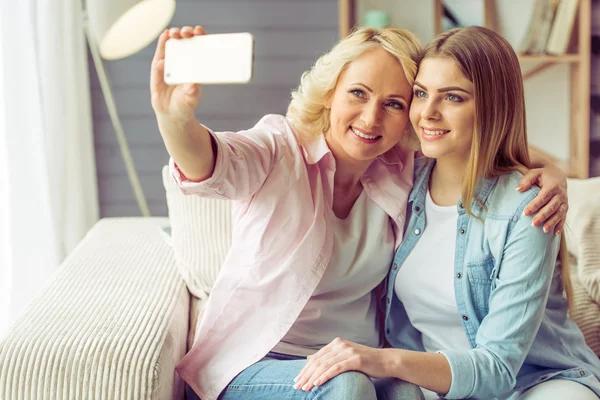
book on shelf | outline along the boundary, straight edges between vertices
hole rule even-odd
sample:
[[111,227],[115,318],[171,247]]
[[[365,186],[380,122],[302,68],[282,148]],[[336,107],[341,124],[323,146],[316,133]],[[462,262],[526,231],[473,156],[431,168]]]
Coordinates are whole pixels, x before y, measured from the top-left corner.
[[518,50],[522,54],[541,54],[545,53],[546,47],[557,10],[559,6],[559,0],[535,0],[535,2],[528,27]]
[[552,26],[546,47],[546,53],[553,55],[562,55],[567,52],[577,12],[578,4],[579,0],[560,0],[556,13],[556,16]]

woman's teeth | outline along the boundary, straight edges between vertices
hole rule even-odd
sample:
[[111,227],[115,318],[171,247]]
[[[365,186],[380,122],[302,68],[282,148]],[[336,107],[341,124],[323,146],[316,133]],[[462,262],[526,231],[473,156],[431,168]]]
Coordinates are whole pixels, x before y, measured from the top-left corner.
[[376,139],[381,136],[372,136],[364,134],[361,132],[353,128],[351,128],[354,133],[358,136],[362,138],[372,140]]
[[424,133],[428,135],[441,135],[449,132],[450,131],[440,130],[430,130],[423,128]]

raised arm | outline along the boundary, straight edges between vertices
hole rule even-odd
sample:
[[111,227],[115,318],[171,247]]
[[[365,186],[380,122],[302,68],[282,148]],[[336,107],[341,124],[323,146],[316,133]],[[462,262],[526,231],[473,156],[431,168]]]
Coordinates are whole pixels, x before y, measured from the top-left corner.
[[195,118],[195,111],[200,101],[202,89],[201,85],[193,84],[167,85],[163,79],[164,71],[165,45],[168,39],[178,39],[207,34],[200,25],[194,28],[187,26],[182,28],[172,28],[164,32],[159,38],[151,69],[151,99],[160,132],[171,159],[172,172],[180,187],[186,193],[215,198],[238,200],[250,197],[263,185],[276,161],[284,154],[290,131],[282,116],[266,116],[251,129],[237,133],[232,132],[212,133]]
[[198,25],[194,28],[187,26],[181,29],[173,28],[164,32],[160,35],[151,68],[151,78],[150,85],[152,106],[155,112],[159,129],[167,150],[182,173],[188,179],[192,181],[201,181],[210,177],[213,173],[216,156],[216,147],[209,133],[196,119],[195,110],[200,100],[202,89],[200,85],[194,84],[167,85],[164,80],[165,43],[170,38],[179,39],[205,34],[204,29]]

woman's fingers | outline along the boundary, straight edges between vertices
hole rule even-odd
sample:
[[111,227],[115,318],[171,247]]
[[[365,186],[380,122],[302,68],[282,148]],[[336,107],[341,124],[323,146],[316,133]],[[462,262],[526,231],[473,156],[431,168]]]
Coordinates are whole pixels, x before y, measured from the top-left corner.
[[[554,229],[554,233],[557,235],[561,234],[564,230],[564,227],[566,222],[566,218],[562,218],[557,224]],[[565,209],[563,210],[565,215],[567,214],[568,208],[565,204],[563,204],[559,207]]]
[[180,28],[176,27],[173,27],[169,29],[169,38],[180,39],[181,37],[180,32],[181,32]]
[[322,356],[329,352],[329,345],[319,350],[319,351],[311,356],[307,356],[307,362],[303,368],[294,380],[296,384],[295,387],[300,388],[304,383],[301,385],[299,384],[302,379],[306,376],[307,372],[313,368],[314,364],[314,360],[318,360]]
[[194,28],[193,28],[190,26],[185,26],[181,28],[180,33],[180,34],[182,38],[188,38],[194,36]]
[[557,209],[546,221],[543,228],[546,233],[552,231],[556,234],[560,234],[562,231],[565,221],[566,221],[567,207],[563,202]]
[[537,183],[538,180],[541,173],[540,169],[531,169],[523,176],[519,183],[519,184],[516,189],[519,191],[523,191],[528,189],[532,186]]
[[543,225],[543,229],[546,233],[553,229],[556,224],[564,217],[567,216],[560,213],[560,206],[562,205],[562,201],[558,196],[554,196],[546,205],[541,208],[533,220],[533,224],[536,226]]
[[545,191],[542,189],[536,198],[530,202],[526,208],[530,210],[533,209],[529,214],[536,213],[532,222],[534,226],[539,226],[546,222],[556,211],[562,203],[562,200],[559,195],[551,191]]
[[[307,375],[302,387],[300,388],[304,391],[311,391],[314,386],[319,386],[328,380],[344,372],[341,362],[345,360],[344,354],[337,354],[325,359],[314,369],[310,375]],[[329,371],[331,375],[331,377],[327,379],[322,379],[324,374]]]
[[151,66],[151,73],[150,80],[151,90],[156,90],[160,85],[164,83],[164,79],[163,75],[164,71],[164,64],[165,44],[169,36],[168,30],[165,30],[159,37],[153,60]]
[[[556,194],[553,190],[546,187],[542,187],[536,197],[530,201],[523,211],[525,216],[531,215],[538,212],[543,207],[550,202],[550,201]],[[538,218],[533,221],[534,227],[545,220]]]
[[202,26],[198,25],[194,27],[190,26],[185,26],[181,28],[171,28],[169,32],[172,38],[189,38],[195,36],[201,35],[205,35],[207,33]]
[[165,44],[169,37],[169,30],[164,30],[158,39],[157,45],[153,59],[153,63],[157,62],[164,59],[165,51]]
[[307,363],[308,368],[303,370],[298,376],[298,378],[293,388],[305,391],[310,391],[314,385],[314,381],[326,370],[332,365],[332,359],[334,359],[336,354],[331,351],[320,356],[316,357]]
[[312,372],[324,357],[328,357],[328,355],[331,351],[332,343],[330,343],[322,348],[316,353],[311,356],[307,357],[307,362],[303,368],[294,380],[295,384],[293,388],[300,389],[307,383],[307,379],[312,373]]

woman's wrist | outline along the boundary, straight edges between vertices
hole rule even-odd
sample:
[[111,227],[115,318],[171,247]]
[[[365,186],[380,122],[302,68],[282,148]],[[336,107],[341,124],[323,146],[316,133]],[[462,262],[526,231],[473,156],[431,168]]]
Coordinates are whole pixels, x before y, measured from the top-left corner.
[[199,126],[201,125],[193,115],[189,118],[174,118],[169,116],[157,115],[157,121],[161,134],[171,136],[182,136],[187,133],[191,132]]
[[381,349],[382,353],[382,366],[386,377],[392,377],[402,379],[403,374],[402,349],[384,348],[386,349]]

